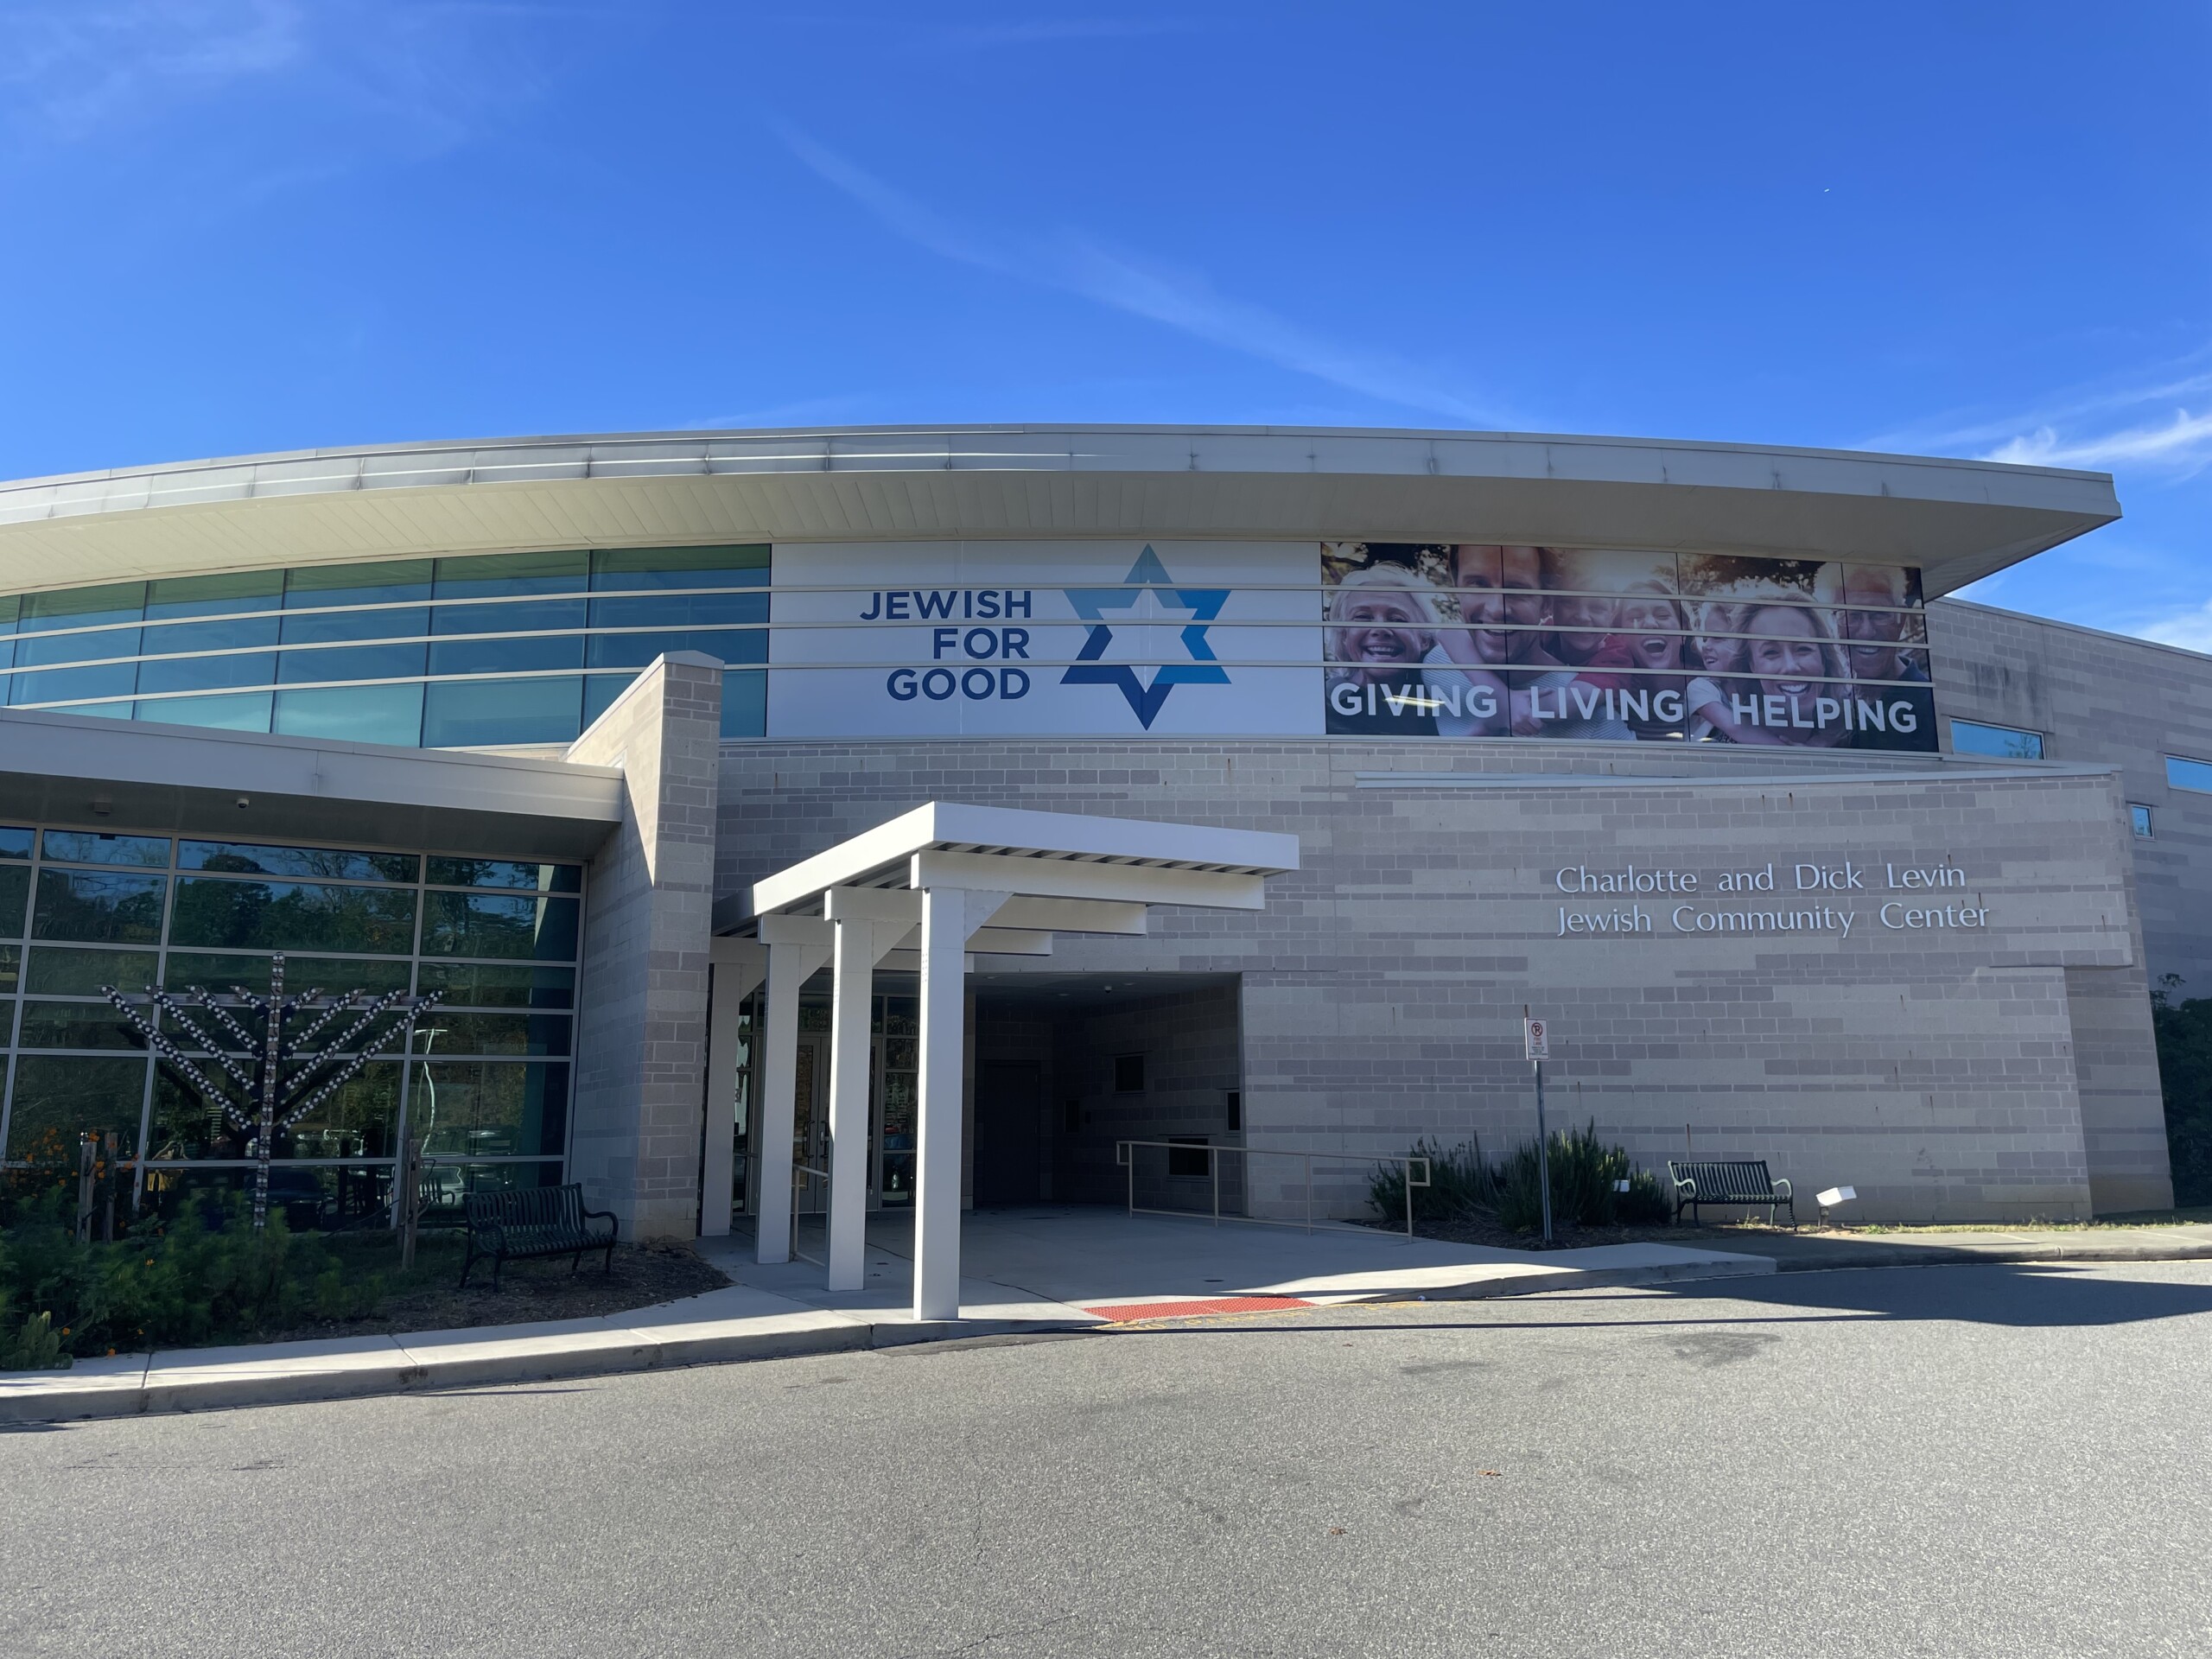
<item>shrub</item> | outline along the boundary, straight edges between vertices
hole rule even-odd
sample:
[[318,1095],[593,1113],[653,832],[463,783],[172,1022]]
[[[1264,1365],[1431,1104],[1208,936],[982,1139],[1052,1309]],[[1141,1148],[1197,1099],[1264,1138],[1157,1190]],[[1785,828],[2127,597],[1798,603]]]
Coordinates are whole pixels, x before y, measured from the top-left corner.
[[[248,1199],[242,1192],[195,1194],[168,1224],[151,1216],[135,1222],[116,1243],[79,1243],[73,1234],[74,1201],[63,1187],[54,1185],[17,1193],[0,1238],[0,1370],[11,1352],[27,1356],[17,1367],[66,1363],[67,1357],[251,1338],[294,1321],[308,1311],[326,1319],[358,1317],[372,1312],[385,1292],[380,1274],[349,1279],[345,1265],[319,1236],[292,1234],[280,1211],[272,1211],[262,1232],[251,1229]],[[56,1346],[51,1357],[39,1359],[49,1339]]]
[[[1553,1132],[1548,1156],[1554,1226],[1649,1224],[1667,1220],[1671,1211],[1656,1175],[1635,1167],[1623,1147],[1599,1144],[1592,1122],[1580,1130]],[[1415,1220],[1446,1220],[1472,1213],[1491,1215],[1514,1231],[1538,1232],[1541,1226],[1541,1187],[1537,1143],[1532,1139],[1516,1147],[1495,1167],[1481,1159],[1478,1140],[1448,1151],[1418,1141],[1412,1153],[1431,1159],[1432,1185],[1414,1190]],[[1402,1166],[1381,1166],[1370,1179],[1370,1202],[1386,1224],[1404,1217],[1405,1192]],[[1622,1179],[1630,1183],[1625,1193],[1616,1190]]]
[[[1496,1207],[1496,1173],[1481,1157],[1478,1137],[1450,1150],[1423,1139],[1414,1143],[1410,1155],[1429,1160],[1429,1185],[1413,1189],[1415,1220],[1447,1220],[1474,1211],[1490,1211]],[[1393,1163],[1379,1166],[1369,1181],[1370,1205],[1386,1224],[1402,1224],[1406,1212],[1404,1166]]]

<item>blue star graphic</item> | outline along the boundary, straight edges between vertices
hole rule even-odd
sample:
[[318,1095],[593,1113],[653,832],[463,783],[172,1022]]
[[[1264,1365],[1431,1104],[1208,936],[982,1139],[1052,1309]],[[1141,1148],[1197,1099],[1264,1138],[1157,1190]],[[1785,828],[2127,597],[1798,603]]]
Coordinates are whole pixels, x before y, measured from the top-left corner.
[[[1229,684],[1230,680],[1206,638],[1207,626],[1217,618],[1230,590],[1177,588],[1149,543],[1131,567],[1122,588],[1064,589],[1078,616],[1090,625],[1077,664],[1064,672],[1063,684],[1103,684],[1118,688],[1143,728],[1148,731],[1171,690],[1178,684]],[[1103,613],[1133,609],[1145,591],[1191,613],[1192,620],[1179,632],[1192,662],[1157,666],[1149,686],[1141,683],[1135,667],[1099,662],[1114,637]]]

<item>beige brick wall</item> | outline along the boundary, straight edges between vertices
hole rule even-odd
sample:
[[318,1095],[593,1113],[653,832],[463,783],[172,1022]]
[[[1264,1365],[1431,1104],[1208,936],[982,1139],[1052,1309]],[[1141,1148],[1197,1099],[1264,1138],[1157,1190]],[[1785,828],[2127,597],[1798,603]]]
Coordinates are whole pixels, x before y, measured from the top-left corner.
[[[1550,1077],[1554,1123],[1590,1121],[1649,1165],[1681,1155],[1764,1157],[1805,1194],[1839,1180],[1858,1186],[1866,1217],[1964,1219],[2085,1215],[2094,1195],[2153,1195],[2164,1165],[2145,1024],[2130,1031],[2145,993],[2117,791],[2107,777],[1998,778],[1937,762],[1861,766],[1853,756],[1606,752],[1570,746],[1169,741],[755,744],[724,753],[718,887],[723,892],[932,798],[1294,831],[1306,868],[1273,882],[1264,914],[1169,912],[1144,940],[1064,940],[1045,970],[1241,974],[1246,1123],[1251,1143],[1399,1152],[1418,1136],[1502,1147],[1528,1133],[1532,1105],[1516,1024],[1524,1001],[1549,1013],[1559,1033]],[[1661,903],[1651,936],[1560,938],[1550,872],[1565,864],[1700,871],[1707,899],[1721,869],[1807,861],[1956,863],[1970,885],[1938,896],[1989,906],[1986,931],[1898,934],[1878,927],[1878,892],[1854,893],[1852,936],[1686,937],[1670,934]],[[1588,777],[1597,764],[1678,780],[1632,786]],[[1435,788],[1389,774],[1451,772],[1478,787]]]
[[717,820],[721,669],[712,659],[687,653],[663,658],[569,750],[570,760],[622,767],[626,782],[626,819],[588,868],[569,1172],[594,1205],[614,1211],[627,1238],[693,1236],[696,1230],[711,904]]

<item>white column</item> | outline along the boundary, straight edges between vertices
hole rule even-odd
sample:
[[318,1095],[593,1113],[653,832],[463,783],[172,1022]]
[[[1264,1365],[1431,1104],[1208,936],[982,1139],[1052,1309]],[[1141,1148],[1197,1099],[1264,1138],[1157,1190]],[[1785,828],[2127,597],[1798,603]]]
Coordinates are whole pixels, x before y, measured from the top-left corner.
[[869,1110],[868,1093],[873,974],[877,957],[875,921],[839,918],[835,922],[833,1006],[830,1065],[830,1128],[832,1146],[826,1284],[830,1290],[857,1290],[865,1287],[865,1239]]
[[756,1153],[760,1169],[759,1208],[756,1221],[756,1261],[766,1265],[788,1262],[791,1217],[792,1142],[795,1123],[798,998],[801,987],[829,955],[829,924],[821,920],[772,916],[760,918],[760,933],[767,947],[766,1005],[764,1019],[763,1096],[757,1117]]
[[744,999],[760,985],[766,971],[766,950],[754,940],[717,938],[711,942],[713,971],[707,1070],[707,1109],[702,1155],[701,1235],[707,1237],[728,1236],[734,1205],[734,1103],[740,1065],[739,1031]]
[[957,1319],[959,1312],[966,948],[969,933],[985,924],[1007,900],[1004,893],[936,888],[923,891],[919,957],[920,995],[918,1165],[915,1220],[913,1317],[918,1320]]

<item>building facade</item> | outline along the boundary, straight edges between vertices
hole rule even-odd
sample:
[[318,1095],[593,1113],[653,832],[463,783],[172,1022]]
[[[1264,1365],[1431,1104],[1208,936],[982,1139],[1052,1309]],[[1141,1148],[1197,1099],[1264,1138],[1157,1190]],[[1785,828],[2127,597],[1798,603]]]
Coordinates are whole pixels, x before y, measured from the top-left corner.
[[[105,987],[266,985],[272,959],[331,989],[439,991],[434,1014],[277,1145],[286,1203],[325,1221],[388,1205],[401,1141],[425,1143],[435,1190],[577,1179],[640,1236],[741,1230],[758,1211],[761,993],[714,996],[763,878],[932,800],[1295,835],[1301,856],[1256,913],[1162,910],[1141,934],[1055,937],[1050,956],[977,954],[967,980],[965,1184],[977,1204],[1122,1199],[1128,1141],[1246,1147],[1229,1202],[1260,1214],[1309,1203],[1292,1151],[1370,1156],[1475,1138],[1496,1154],[1531,1132],[1522,1009],[1552,1019],[1551,1109],[1655,1166],[1681,1157],[1762,1157],[1803,1192],[1848,1183],[1870,1218],[2079,1217],[2171,1203],[2149,993],[2203,989],[2212,659],[1944,597],[2118,515],[2103,476],[1912,457],[1470,434],[1007,428],[592,439],[317,453],[0,486],[0,626],[10,626],[0,744],[0,972],[8,1000],[0,1157],[72,1158],[77,1135],[112,1131],[146,1204],[239,1179],[245,1149],[114,1020]],[[918,991],[894,954],[873,986],[866,1178],[872,1206],[913,1202]],[[826,975],[798,992],[797,1163],[828,1166]],[[1359,1209],[1356,1160],[1319,1199]]]

